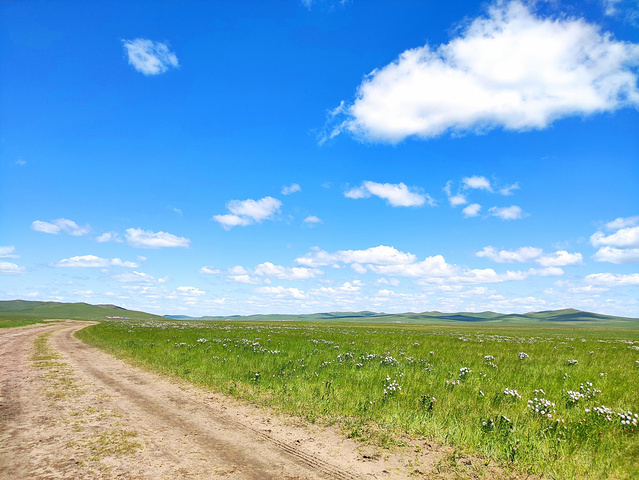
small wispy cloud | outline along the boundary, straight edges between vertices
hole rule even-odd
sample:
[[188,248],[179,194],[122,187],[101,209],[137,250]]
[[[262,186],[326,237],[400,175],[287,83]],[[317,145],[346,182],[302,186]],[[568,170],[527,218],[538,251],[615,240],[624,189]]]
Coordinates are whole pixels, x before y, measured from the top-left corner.
[[462,178],[462,182],[465,189],[476,189],[485,190],[491,192],[493,191],[490,181],[486,177],[480,176],[473,176],[469,177]]
[[560,250],[553,253],[544,254],[542,248],[530,247],[522,247],[512,250],[499,250],[492,246],[488,246],[480,251],[476,252],[476,256],[482,258],[486,258],[497,263],[516,263],[535,262],[544,267],[562,267],[582,264],[583,257],[582,254],[577,252],[572,253],[564,250]]
[[220,270],[214,267],[209,266],[205,266],[201,268],[200,267],[199,273],[202,274],[212,274],[210,275],[220,274],[221,272]]
[[282,202],[275,198],[269,196],[256,200],[251,199],[243,200],[231,200],[226,206],[230,212],[229,214],[215,215],[212,219],[220,224],[226,231],[235,226],[246,226],[261,222],[265,220],[272,219],[280,209]]
[[0,246],[0,258],[5,258],[16,259],[20,257],[16,252],[15,246]]
[[307,216],[303,221],[304,224],[308,226],[314,226],[318,225],[322,223],[322,220],[316,216],[312,215],[311,216]]
[[135,271],[131,272],[128,272],[112,276],[121,283],[154,284],[159,284],[166,283],[168,279],[167,277],[157,278],[149,274],[142,272]]
[[463,214],[465,218],[469,218],[476,217],[478,216],[481,209],[481,205],[477,203],[474,203],[469,205],[462,210],[462,214]]
[[24,159],[20,158],[18,158],[15,162],[16,165],[23,166],[27,164],[27,163]]
[[25,268],[16,264],[9,262],[4,261],[0,261],[0,274],[5,275],[12,275],[24,273]]
[[144,230],[137,228],[128,228],[126,231],[126,239],[130,246],[141,248],[149,248],[153,249],[160,248],[173,248],[177,247],[184,248],[188,248],[190,244],[190,239],[184,237],[180,237],[163,231],[155,232],[148,230]]
[[113,241],[116,242],[121,242],[123,241],[119,238],[119,234],[116,232],[106,232],[102,234],[95,238],[95,241],[99,243],[104,243]]
[[76,256],[63,259],[53,264],[54,267],[71,268],[105,268],[111,266],[116,266],[128,268],[136,268],[139,266],[137,263],[129,261],[124,261],[119,258],[114,258],[110,260],[106,258],[102,258],[94,255],[84,255],[82,256]]
[[132,40],[122,40],[122,42],[127,54],[129,63],[139,72],[145,75],[157,75],[165,72],[170,68],[177,68],[179,65],[177,57],[175,53],[171,51],[165,43],[155,42],[148,39],[137,38]]
[[288,195],[301,191],[301,187],[298,183],[294,183],[288,186],[283,186],[281,192],[284,195]]
[[178,293],[185,296],[202,296],[206,294],[206,292],[195,287],[191,286],[181,286],[177,288]]
[[409,187],[403,183],[396,184],[384,183],[379,183],[371,181],[364,181],[361,186],[353,188],[343,193],[345,197],[353,199],[360,199],[375,196],[386,200],[388,204],[394,207],[416,207],[421,206],[427,203],[430,206],[436,206],[436,201],[426,193],[421,193],[418,189]]
[[521,219],[527,215],[520,207],[515,205],[512,205],[508,207],[491,207],[488,211],[488,215],[497,217],[503,220],[514,220]]
[[32,223],[31,228],[36,231],[51,234],[58,234],[62,232],[65,232],[73,236],[82,236],[88,234],[90,231],[90,227],[88,224],[83,227],[81,227],[71,220],[62,218],[49,222],[37,220]]

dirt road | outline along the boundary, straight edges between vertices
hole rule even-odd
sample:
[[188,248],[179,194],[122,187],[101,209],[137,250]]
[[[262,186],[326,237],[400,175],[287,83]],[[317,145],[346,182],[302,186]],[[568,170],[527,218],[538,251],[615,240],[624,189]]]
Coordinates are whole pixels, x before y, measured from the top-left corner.
[[72,334],[90,323],[69,321],[54,324],[6,329],[0,333],[0,479],[91,479],[95,478],[148,479],[334,479],[339,480],[378,479],[439,478],[432,470],[446,453],[422,443],[413,445],[395,454],[382,453],[347,439],[330,429],[306,425],[300,421],[242,404],[228,398],[136,368],[77,340]]

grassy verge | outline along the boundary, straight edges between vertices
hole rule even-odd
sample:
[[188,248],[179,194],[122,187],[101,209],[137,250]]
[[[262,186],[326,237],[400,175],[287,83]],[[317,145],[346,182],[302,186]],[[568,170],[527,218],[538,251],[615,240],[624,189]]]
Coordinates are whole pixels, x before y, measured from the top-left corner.
[[42,323],[44,322],[41,319],[25,318],[0,318],[0,328],[9,328],[35,324]]
[[602,331],[563,331],[556,329],[486,329],[478,328],[278,324],[147,322],[106,322],[77,332],[80,338],[110,352],[168,374],[174,375],[223,393],[303,417],[309,420],[340,425],[349,436],[389,447],[407,437],[425,437],[512,467],[519,471],[558,479],[581,478],[636,478],[639,474],[639,435],[634,414],[639,412],[639,340],[636,332]]

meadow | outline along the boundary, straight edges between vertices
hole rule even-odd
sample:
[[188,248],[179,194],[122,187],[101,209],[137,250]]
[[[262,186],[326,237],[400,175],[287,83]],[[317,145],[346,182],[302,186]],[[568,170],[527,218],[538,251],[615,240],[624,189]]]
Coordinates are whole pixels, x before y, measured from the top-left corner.
[[240,399],[302,417],[307,421],[338,425],[346,435],[387,449],[413,438],[426,438],[524,474],[534,474],[547,478],[637,478],[639,474],[639,334],[635,331],[540,327],[530,328],[467,326],[421,326],[288,323],[149,321],[108,321],[79,331],[78,337],[109,352],[162,373],[172,375]]

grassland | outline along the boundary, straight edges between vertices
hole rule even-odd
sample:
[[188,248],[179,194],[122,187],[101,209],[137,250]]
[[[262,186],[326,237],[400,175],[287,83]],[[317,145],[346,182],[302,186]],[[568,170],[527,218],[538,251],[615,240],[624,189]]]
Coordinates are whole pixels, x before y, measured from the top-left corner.
[[42,323],[42,320],[37,318],[28,318],[20,317],[16,318],[14,317],[4,318],[0,317],[0,328],[8,328],[17,327],[35,324]]
[[520,472],[542,475],[546,478],[637,478],[639,474],[639,435],[634,414],[639,412],[639,335],[636,330],[575,329],[562,326],[507,327],[474,325],[430,326],[240,322],[115,321],[93,326],[78,333],[83,340],[134,362],[232,396],[304,417],[308,421],[339,425],[347,435],[385,447],[420,436],[507,465]]

